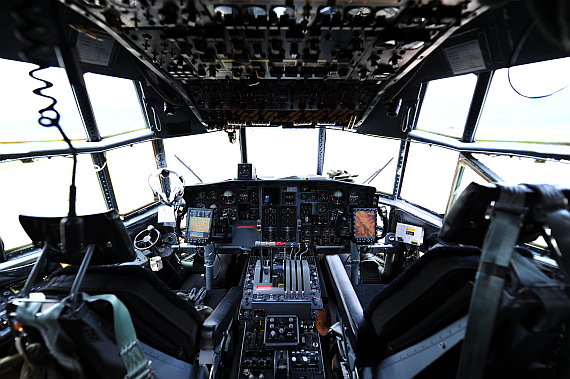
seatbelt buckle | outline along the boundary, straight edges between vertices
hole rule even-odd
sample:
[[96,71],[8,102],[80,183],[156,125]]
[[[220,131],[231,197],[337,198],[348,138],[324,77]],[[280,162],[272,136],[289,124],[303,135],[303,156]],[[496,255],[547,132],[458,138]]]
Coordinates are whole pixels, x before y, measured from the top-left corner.
[[147,364],[146,365],[142,365],[138,370],[134,372],[130,376],[129,374],[125,375],[125,379],[151,379],[155,376],[153,376],[154,370],[151,364],[151,363],[152,362],[147,360]]

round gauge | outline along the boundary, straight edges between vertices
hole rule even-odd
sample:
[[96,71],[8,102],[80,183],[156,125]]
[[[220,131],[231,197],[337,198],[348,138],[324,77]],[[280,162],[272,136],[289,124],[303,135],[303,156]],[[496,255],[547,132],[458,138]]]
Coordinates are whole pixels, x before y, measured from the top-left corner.
[[342,200],[343,194],[340,190],[335,190],[332,194],[331,198],[334,203],[339,205]]
[[243,202],[247,202],[249,199],[249,195],[247,191],[242,191],[238,193],[239,201]]
[[206,199],[206,193],[203,191],[199,192],[196,196],[196,200],[201,200]]
[[350,229],[348,225],[342,225],[340,229],[341,234],[347,235],[350,231]]
[[323,213],[327,212],[327,205],[325,204],[320,203],[318,204],[317,205],[317,212],[319,213]]
[[217,205],[214,203],[212,203],[207,207],[215,211],[217,209]]
[[207,199],[210,200],[214,201],[217,200],[217,195],[216,191],[210,191],[209,193],[208,191]]
[[233,191],[229,189],[227,189],[220,195],[220,199],[223,203],[228,204],[233,204],[235,201],[235,196]]
[[200,202],[201,203],[197,203],[196,206],[196,208],[205,208],[206,206],[205,204]]
[[318,196],[318,200],[321,201],[327,201],[328,195],[328,193],[326,192],[320,192]]

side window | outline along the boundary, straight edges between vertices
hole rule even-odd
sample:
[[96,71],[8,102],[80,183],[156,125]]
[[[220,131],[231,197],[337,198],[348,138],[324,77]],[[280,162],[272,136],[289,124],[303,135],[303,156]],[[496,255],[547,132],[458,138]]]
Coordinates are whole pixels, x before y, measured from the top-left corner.
[[[51,158],[28,159],[21,161],[0,162],[0,180],[3,184],[0,188],[0,234],[8,251],[31,243],[27,235],[21,227],[18,218],[20,214],[51,216],[63,216],[67,215],[73,161],[71,157],[55,157]],[[77,189],[77,214],[85,214],[102,212],[107,210],[103,196],[90,155],[86,154],[78,156],[76,185]]]
[[146,206],[154,201],[153,193],[148,184],[148,177],[156,172],[157,168],[151,141],[137,144],[109,151],[106,153],[107,163],[120,213],[125,214]]
[[421,206],[439,214],[445,213],[452,186],[454,179],[454,174],[457,164],[459,153],[455,151],[435,146],[418,143],[411,143],[409,147],[408,157],[402,184],[401,197],[410,202]]
[[429,82],[427,89],[421,108],[417,124],[417,129],[456,138],[462,137],[467,115],[469,110],[477,80],[477,76],[473,74],[447,78]]

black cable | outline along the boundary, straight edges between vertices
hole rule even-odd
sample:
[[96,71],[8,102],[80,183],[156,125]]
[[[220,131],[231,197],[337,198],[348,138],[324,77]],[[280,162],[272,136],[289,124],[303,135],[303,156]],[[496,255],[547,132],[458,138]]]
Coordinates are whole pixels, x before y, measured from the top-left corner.
[[377,238],[380,239],[385,238],[387,234],[389,229],[388,222],[387,214],[386,214],[381,210],[385,210],[384,206],[379,206],[378,208],[378,212],[381,217],[383,223],[383,227],[381,235]]
[[[213,280],[215,280],[219,275],[221,273],[223,262],[220,261],[220,266],[218,272],[214,275]],[[213,265],[215,265],[215,259],[218,258],[218,254],[216,253],[214,253],[215,256]],[[219,260],[221,260],[220,257]]]
[[511,67],[515,65],[521,50],[529,36],[534,29],[535,24],[533,20],[527,27],[525,31],[519,40],[513,52],[507,71],[508,81],[510,86],[515,92],[522,97],[530,99],[539,99],[549,97],[567,88],[570,84],[570,83],[559,89],[551,93],[546,95],[534,96],[528,96],[523,94],[516,89],[513,85],[511,81],[510,72]]
[[5,249],[5,247],[3,241],[0,236],[0,262],[6,262]]
[[178,206],[176,210],[177,214],[176,217],[175,228],[175,232],[176,236],[180,238],[184,238],[184,235],[181,229],[181,223],[182,219],[186,213],[188,208],[186,204],[184,207]]

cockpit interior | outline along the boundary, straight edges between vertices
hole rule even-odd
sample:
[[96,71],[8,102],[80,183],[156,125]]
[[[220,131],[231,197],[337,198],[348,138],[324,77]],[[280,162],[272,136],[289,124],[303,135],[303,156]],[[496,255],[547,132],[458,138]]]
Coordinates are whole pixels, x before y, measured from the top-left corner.
[[0,177],[0,378],[332,379],[481,378],[566,378],[570,376],[570,58],[570,8],[565,0],[382,0],[378,1],[106,0],[3,0],[0,9]]

